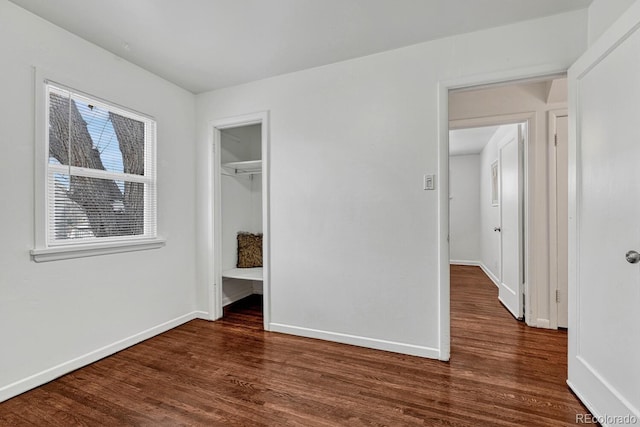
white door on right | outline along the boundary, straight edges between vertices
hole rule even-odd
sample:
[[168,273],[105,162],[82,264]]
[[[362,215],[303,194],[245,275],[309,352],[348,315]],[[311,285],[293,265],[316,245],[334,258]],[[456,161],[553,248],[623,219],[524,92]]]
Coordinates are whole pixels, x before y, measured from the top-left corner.
[[523,319],[523,246],[522,242],[523,230],[523,203],[522,160],[523,134],[523,125],[513,126],[513,132],[508,135],[503,144],[499,147],[500,215],[500,252],[501,258],[500,271],[499,301],[518,319]]
[[640,424],[640,142],[640,30],[640,3],[636,3],[606,34],[606,38],[585,53],[570,70],[570,126],[569,291],[570,295],[569,320],[569,385],[596,416],[603,417],[602,425]]

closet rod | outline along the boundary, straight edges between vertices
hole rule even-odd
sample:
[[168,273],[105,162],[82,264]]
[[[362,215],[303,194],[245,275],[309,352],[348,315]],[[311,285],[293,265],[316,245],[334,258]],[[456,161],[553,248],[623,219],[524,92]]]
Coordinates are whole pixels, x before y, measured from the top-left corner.
[[261,171],[247,171],[237,170],[233,173],[223,172],[221,172],[222,175],[231,176],[251,175],[261,174]]

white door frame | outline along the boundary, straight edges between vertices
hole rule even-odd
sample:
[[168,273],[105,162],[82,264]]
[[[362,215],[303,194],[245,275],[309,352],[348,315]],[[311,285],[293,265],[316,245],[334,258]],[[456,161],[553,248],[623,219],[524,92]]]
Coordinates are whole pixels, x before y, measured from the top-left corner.
[[[440,183],[438,199],[439,225],[438,237],[439,249],[438,277],[439,281],[439,346],[440,352],[439,359],[447,361],[450,357],[450,286],[449,257],[450,251],[449,236],[449,128],[448,98],[450,90],[481,86],[565,74],[567,70],[566,64],[551,64],[546,66],[517,69],[480,75],[467,76],[453,80],[439,81],[438,87],[438,172]],[[525,264],[525,287],[527,286],[530,269]],[[531,132],[534,125],[529,125],[529,140],[533,141]],[[531,302],[524,301],[528,305],[527,312],[531,307]],[[527,217],[525,221],[525,228],[529,226]],[[531,298],[531,291],[527,289],[527,293]],[[526,236],[528,245],[531,239]]]
[[209,301],[209,320],[216,320],[223,317],[222,273],[221,259],[222,249],[221,231],[222,227],[221,190],[221,174],[220,151],[221,131],[226,129],[257,124],[261,124],[262,186],[263,257],[263,309],[264,329],[269,331],[270,325],[271,300],[270,295],[270,197],[269,193],[270,185],[269,160],[270,149],[269,132],[269,115],[267,111],[209,121],[209,156],[207,164],[208,189],[209,199],[207,203],[207,281]]
[[558,329],[558,304],[556,301],[556,293],[559,289],[558,278],[558,238],[557,227],[558,223],[557,210],[557,175],[555,166],[557,161],[554,141],[556,132],[556,119],[559,117],[568,116],[568,109],[557,109],[548,111],[548,133],[549,169],[549,258],[550,262],[549,267],[549,327],[553,329]]

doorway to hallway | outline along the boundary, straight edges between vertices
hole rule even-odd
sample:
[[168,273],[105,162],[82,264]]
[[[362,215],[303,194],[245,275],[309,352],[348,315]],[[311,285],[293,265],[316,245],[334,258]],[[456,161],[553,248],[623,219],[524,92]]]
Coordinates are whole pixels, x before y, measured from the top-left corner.
[[524,184],[524,153],[526,149],[527,122],[518,123],[451,130],[450,135],[449,187],[450,237],[450,248],[451,262],[455,264],[480,266],[499,289],[498,299],[512,314],[516,319],[524,319],[524,275],[525,237],[524,216],[525,209]]
[[[448,90],[448,132],[471,132],[472,128],[491,129],[481,147],[495,134],[497,126],[526,122],[526,127],[521,129],[527,143],[522,150],[522,180],[517,180],[521,190],[522,225],[521,256],[517,256],[518,249],[508,251],[521,261],[522,293],[522,313],[527,326],[556,329],[558,325],[556,313],[567,310],[567,299],[550,281],[551,275],[565,263],[551,249],[551,227],[558,227],[558,238],[562,239],[562,222],[552,223],[552,218],[561,218],[563,214],[551,210],[556,209],[550,188],[556,167],[554,138],[550,131],[552,127],[552,113],[558,115],[567,108],[567,92],[566,77],[559,75],[481,86],[465,87]],[[507,234],[500,220],[500,205],[498,200],[490,194],[490,179],[495,176],[494,194],[498,194],[500,181],[499,152],[495,149],[492,160],[485,160],[483,177],[474,181],[469,178],[469,170],[463,167],[462,177],[456,178],[456,156],[448,156],[450,172],[449,229],[450,261],[455,264],[481,265],[496,284],[500,285],[506,263],[501,261],[506,249],[500,254],[500,238]],[[476,218],[476,232],[458,227],[461,222],[468,227],[473,223],[470,213],[480,216],[480,208],[467,207],[457,227],[455,214],[456,203],[469,203],[470,199],[459,194],[460,184],[480,186],[483,179],[485,209],[493,213],[492,223],[482,226]],[[461,253],[456,248],[474,248],[473,238],[477,239],[475,254]],[[453,138],[447,144],[447,148],[455,149]],[[496,144],[505,145],[505,141],[492,141]],[[489,168],[494,161],[494,176]],[[561,178],[564,173],[560,167],[558,174]],[[510,305],[515,305],[515,292]],[[506,183],[515,183],[510,178]],[[484,247],[485,257],[481,253]]]

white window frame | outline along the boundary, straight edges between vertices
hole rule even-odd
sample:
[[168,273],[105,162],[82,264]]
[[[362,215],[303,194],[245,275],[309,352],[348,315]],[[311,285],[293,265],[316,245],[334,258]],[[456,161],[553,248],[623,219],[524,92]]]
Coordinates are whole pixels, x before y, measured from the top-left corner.
[[[151,117],[94,96],[44,77],[42,72],[36,68],[36,154],[35,169],[36,173],[35,210],[36,225],[35,232],[35,247],[30,251],[33,261],[40,262],[159,248],[165,245],[165,240],[158,237],[157,233],[156,156],[156,121]],[[119,113],[145,123],[145,175],[136,175],[62,165],[49,164],[49,94],[52,87],[71,92],[75,98],[82,98],[102,108]],[[50,237],[50,195],[49,176],[54,173],[62,173],[97,178],[139,182],[152,185],[145,185],[144,203],[145,229],[143,235],[83,238],[64,240],[55,240]]]

